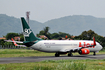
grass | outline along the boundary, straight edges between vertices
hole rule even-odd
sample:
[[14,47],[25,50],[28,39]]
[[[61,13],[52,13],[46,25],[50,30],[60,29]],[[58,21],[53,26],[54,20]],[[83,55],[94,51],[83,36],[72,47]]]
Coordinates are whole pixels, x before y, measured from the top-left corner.
[[71,60],[45,60],[40,62],[36,62],[24,63],[16,63],[4,64],[0,64],[0,70],[105,70],[105,66],[104,68],[105,64],[105,59],[101,60],[93,60],[89,59],[83,60],[73,60],[69,59]]
[[[0,64],[0,70],[105,70],[105,59],[99,60],[94,59],[93,61],[93,59],[77,60],[70,59],[68,60],[45,60],[40,62],[36,62],[22,63],[16,63],[4,64]],[[48,53],[40,52],[35,50],[19,49],[0,49],[0,57],[21,57],[36,56],[54,56],[55,53]],[[99,54],[105,54],[105,51],[100,51],[102,52],[96,53]],[[73,55],[79,55],[78,53],[74,53]],[[90,53],[90,55],[92,54],[94,53]]]
[[47,53],[34,50],[20,49],[0,49],[0,57],[23,57],[36,56],[51,56],[55,54],[53,53]]
[[[5,57],[24,57],[37,56],[54,56],[56,54],[54,53],[47,53],[34,50],[22,49],[0,49],[0,58]],[[100,51],[99,53],[95,53],[98,54],[105,54],[105,51]],[[77,53],[73,53],[73,55],[80,55]],[[88,54],[90,55],[94,54],[92,53]]]

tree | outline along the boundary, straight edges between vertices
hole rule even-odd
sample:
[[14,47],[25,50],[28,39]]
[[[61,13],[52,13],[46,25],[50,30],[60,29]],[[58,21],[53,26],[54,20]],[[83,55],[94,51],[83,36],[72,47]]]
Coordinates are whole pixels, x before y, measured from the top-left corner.
[[97,35],[94,31],[90,30],[86,31],[83,31],[81,35],[79,35],[80,39],[86,40],[90,40],[94,37],[92,36],[97,36]]
[[9,46],[14,44],[11,42],[5,42],[4,45]]
[[50,38],[49,28],[50,29],[49,27],[45,27],[44,29],[39,32],[40,33],[36,35],[38,36],[40,35],[44,35],[49,38],[47,39],[51,39]]
[[4,45],[5,42],[2,38],[0,41],[0,45]]
[[24,36],[20,36],[20,41],[24,41]]
[[67,33],[59,32],[59,36],[62,37],[68,36],[66,37],[71,38],[71,35]]
[[90,30],[88,31],[87,32],[87,36],[89,39],[90,41],[93,37],[94,36],[98,35],[94,32],[95,31]]
[[24,41],[24,37],[23,33],[19,33],[20,39],[20,41]]
[[39,33],[39,35],[45,35],[45,33],[42,29]]
[[54,33],[52,34],[51,35],[51,39],[55,39],[53,38],[58,39],[60,38],[60,37],[58,33]]
[[48,32],[50,28],[49,27],[45,27],[44,29],[44,33],[46,34],[43,35],[46,35],[50,32]]
[[6,38],[7,40],[12,38],[16,36],[20,36],[19,35],[18,33],[7,33]]
[[95,40],[100,43],[104,48],[105,46],[105,38],[99,35],[97,35],[96,37],[95,35]]

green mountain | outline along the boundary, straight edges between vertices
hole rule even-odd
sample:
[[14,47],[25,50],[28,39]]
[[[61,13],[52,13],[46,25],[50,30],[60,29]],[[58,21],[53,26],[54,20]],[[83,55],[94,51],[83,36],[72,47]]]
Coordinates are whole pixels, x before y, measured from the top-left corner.
[[[11,32],[20,33],[22,32],[22,27],[20,18],[11,17],[4,14],[0,14],[0,36],[1,38],[4,34],[5,37],[6,34]],[[30,26],[32,29],[34,33],[39,33],[39,31],[43,29],[45,26],[41,23],[36,21],[30,20]]]
[[98,18],[91,16],[76,15],[72,16],[68,16],[56,19],[51,20],[44,23],[45,25],[50,27],[50,32],[63,32],[68,33],[72,35],[80,35],[83,31],[87,31],[91,29],[92,30],[96,32],[96,33],[100,35],[105,36],[105,30],[104,32],[105,28],[105,18]]
[[[87,31],[91,29],[91,30],[96,31],[94,32],[100,35],[105,36],[105,31],[104,33],[105,27],[105,18],[98,18],[91,16],[75,15],[71,16],[68,16],[56,19],[53,19],[48,21],[44,23],[40,23],[40,22],[34,20],[30,20],[30,24],[29,24],[31,28],[35,34],[39,33],[39,31],[44,30],[42,29],[46,26],[50,27],[49,33],[50,31],[50,33],[59,32],[63,32],[68,33],[72,35],[80,35],[83,31]],[[1,38],[4,34],[4,36],[8,33],[13,32],[20,33],[22,32],[22,28],[20,18],[17,18],[5,15],[6,14],[0,14],[0,36]]]

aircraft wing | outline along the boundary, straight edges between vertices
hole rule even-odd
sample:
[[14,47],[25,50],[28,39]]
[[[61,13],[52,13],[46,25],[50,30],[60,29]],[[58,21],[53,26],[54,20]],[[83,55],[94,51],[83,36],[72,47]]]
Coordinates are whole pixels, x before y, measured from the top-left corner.
[[68,49],[66,48],[59,51],[62,52],[69,52],[70,51],[74,52],[79,50],[83,48],[81,47],[77,47],[79,48]]

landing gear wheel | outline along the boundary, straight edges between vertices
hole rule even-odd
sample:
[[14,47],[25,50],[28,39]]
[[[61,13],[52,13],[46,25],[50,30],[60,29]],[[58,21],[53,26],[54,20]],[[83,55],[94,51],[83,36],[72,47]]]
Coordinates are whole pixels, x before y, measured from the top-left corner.
[[59,53],[57,53],[56,52],[55,57],[59,57]]
[[96,54],[96,52],[93,52],[94,57]]
[[71,57],[74,55],[72,53],[68,53],[68,56]]

